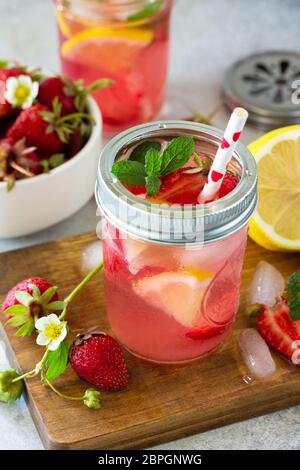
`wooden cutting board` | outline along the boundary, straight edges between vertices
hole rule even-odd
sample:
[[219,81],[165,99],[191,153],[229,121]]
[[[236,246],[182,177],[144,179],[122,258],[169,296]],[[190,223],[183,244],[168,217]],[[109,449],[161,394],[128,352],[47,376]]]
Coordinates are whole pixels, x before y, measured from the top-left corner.
[[[27,399],[32,416],[46,449],[125,449],[142,448],[270,412],[300,403],[300,369],[274,354],[279,369],[271,379],[246,384],[242,377],[245,372],[237,360],[235,337],[247,321],[239,314],[234,329],[221,351],[206,359],[183,366],[161,366],[148,363],[126,354],[130,375],[128,390],[116,393],[103,392],[102,408],[97,411],[88,409],[79,403],[63,400],[41,385],[36,378],[27,383]],[[22,279],[33,276],[45,277],[60,287],[61,298],[69,292],[83,276],[80,267],[80,255],[85,246],[96,239],[94,234],[86,234],[0,255],[0,287],[1,301],[9,288]],[[69,320],[72,330],[85,330],[92,327],[108,331],[103,298],[102,275],[100,274],[89,283],[72,304]],[[285,276],[300,268],[300,256],[296,254],[284,254],[268,252],[249,240],[243,274],[241,309],[245,301],[245,292],[257,262],[262,259],[274,264]],[[13,365],[25,371],[31,369],[43,351],[35,343],[34,338],[15,338],[9,328],[3,328],[3,336],[7,346],[7,352]],[[67,373],[57,381],[57,387],[68,395],[81,395],[87,386],[69,367]]]

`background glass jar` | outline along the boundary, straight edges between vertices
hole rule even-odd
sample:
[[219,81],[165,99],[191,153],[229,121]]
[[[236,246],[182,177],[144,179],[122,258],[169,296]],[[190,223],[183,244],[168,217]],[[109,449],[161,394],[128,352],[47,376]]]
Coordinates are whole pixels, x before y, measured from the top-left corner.
[[114,80],[111,87],[97,91],[94,95],[102,111],[106,132],[114,132],[144,122],[152,120],[159,112],[164,100],[168,63],[169,41],[169,20],[173,0],[54,0],[56,7],[56,15],[59,32],[60,54],[63,74],[76,80],[82,79],[89,84],[101,78],[108,78]]
[[143,140],[166,139],[182,135],[192,136],[202,154],[213,157],[223,132],[207,126],[179,121],[167,121],[139,126],[117,136],[107,144],[100,159],[96,191],[96,198],[104,216],[102,233],[105,271],[105,293],[108,318],[114,333],[122,344],[134,354],[148,360],[165,363],[173,363],[189,361],[209,354],[216,350],[226,337],[235,318],[238,306],[240,280],[247,235],[247,223],[256,206],[257,196],[257,178],[255,161],[246,148],[239,142],[231,163],[240,176],[240,182],[233,191],[223,198],[202,206],[171,206],[154,204],[137,198],[126,190],[123,185],[111,176],[111,167],[115,159],[126,156],[132,147]]

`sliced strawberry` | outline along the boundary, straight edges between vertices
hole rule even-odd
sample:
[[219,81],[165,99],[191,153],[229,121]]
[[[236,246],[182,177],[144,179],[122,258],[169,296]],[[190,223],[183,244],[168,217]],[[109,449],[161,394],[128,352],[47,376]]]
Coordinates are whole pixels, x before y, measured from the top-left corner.
[[221,198],[225,196],[231,192],[237,185],[239,182],[239,178],[231,173],[226,173],[222,182],[221,186],[219,190],[219,195],[218,193],[219,198]]
[[206,176],[201,173],[191,174],[186,173],[186,171],[192,169],[189,167],[187,168],[182,168],[164,177],[160,191],[155,197],[159,200],[165,201],[171,203],[184,205],[185,204],[191,204],[196,205],[198,202],[198,196],[205,183]]
[[290,360],[295,349],[293,349],[292,345],[294,341],[300,340],[299,330],[300,330],[298,322],[294,322],[289,315],[289,307],[283,302],[279,301],[275,306],[271,308],[263,305],[257,322],[257,326],[260,333],[269,345],[280,352]]
[[129,191],[133,194],[139,196],[146,196],[146,188],[143,186],[133,186],[124,184],[124,185],[128,191]]
[[186,336],[194,340],[199,340],[208,339],[215,336],[219,335],[225,332],[227,328],[228,327],[220,326],[212,326],[206,325],[208,326],[198,327],[191,329],[186,332]]

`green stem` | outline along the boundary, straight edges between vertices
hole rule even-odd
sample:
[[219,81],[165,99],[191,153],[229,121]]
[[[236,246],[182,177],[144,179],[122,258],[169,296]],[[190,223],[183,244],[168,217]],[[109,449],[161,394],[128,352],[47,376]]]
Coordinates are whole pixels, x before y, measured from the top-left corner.
[[100,79],[95,81],[85,88],[88,93],[91,93],[103,88],[110,87],[114,82],[113,80],[104,78],[105,79]]
[[56,124],[59,125],[67,121],[71,121],[78,118],[85,118],[89,120],[93,123],[95,122],[93,117],[90,115],[86,113],[85,113],[77,112],[79,113],[74,113],[67,115],[63,116],[58,119]]
[[24,375],[19,376],[12,380],[12,383],[14,383],[20,380],[33,378],[39,374],[42,369],[44,364],[45,364],[49,351],[47,348],[40,362],[36,364],[36,367],[30,371],[23,374]]
[[[103,268],[103,262],[100,262],[93,270],[89,272],[86,276],[73,290],[64,300],[65,306],[59,318],[60,320],[64,319],[67,313],[67,309],[70,303],[80,291],[90,280],[93,277]],[[35,368],[12,380],[12,383],[25,379],[30,379],[36,376],[41,372],[46,361],[49,351],[47,348],[40,362],[36,364]],[[60,394],[58,391],[54,390],[54,388],[46,378],[45,380],[47,383],[55,392],[55,393]],[[80,400],[84,398],[65,397],[61,394],[64,398],[74,399],[75,400]]]
[[46,378],[44,376],[44,380],[48,387],[49,386],[52,390],[53,392],[62,398],[70,400],[78,401],[82,401],[84,398],[84,396],[78,397],[74,397],[66,395],[61,392],[55,388],[53,384]]
[[65,304],[65,306],[59,318],[60,320],[64,319],[67,313],[67,310],[68,306],[75,297],[80,291],[90,280],[93,277],[103,268],[103,262],[100,262],[93,270],[89,272],[86,276],[73,290],[64,300]]

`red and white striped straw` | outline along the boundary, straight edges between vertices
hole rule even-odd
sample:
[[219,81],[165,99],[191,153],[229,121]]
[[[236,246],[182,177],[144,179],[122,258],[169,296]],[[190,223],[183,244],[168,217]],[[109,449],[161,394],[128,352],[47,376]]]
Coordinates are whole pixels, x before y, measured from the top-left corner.
[[213,199],[217,193],[221,185],[226,172],[227,166],[231,158],[247,119],[249,113],[243,108],[239,107],[234,109],[232,113],[215,156],[205,184],[202,191],[199,195],[198,200],[199,203],[204,203]]

